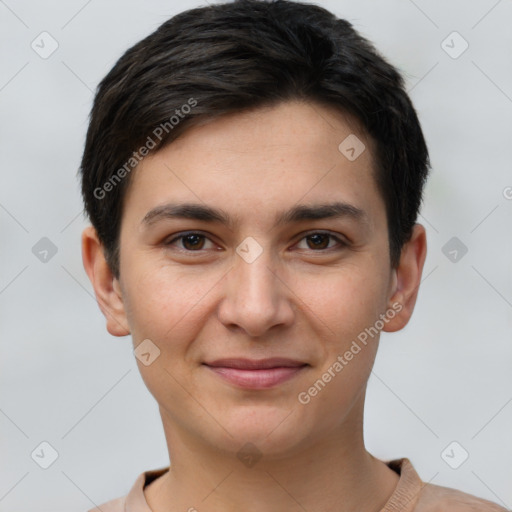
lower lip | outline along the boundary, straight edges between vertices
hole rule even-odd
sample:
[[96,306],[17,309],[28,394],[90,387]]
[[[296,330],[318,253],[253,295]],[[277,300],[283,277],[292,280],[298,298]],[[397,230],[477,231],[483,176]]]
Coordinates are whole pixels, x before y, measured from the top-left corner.
[[224,379],[240,387],[250,389],[267,389],[282,383],[292,378],[307,366],[293,367],[282,367],[265,369],[247,370],[238,369],[226,367],[214,367],[205,365],[211,370]]

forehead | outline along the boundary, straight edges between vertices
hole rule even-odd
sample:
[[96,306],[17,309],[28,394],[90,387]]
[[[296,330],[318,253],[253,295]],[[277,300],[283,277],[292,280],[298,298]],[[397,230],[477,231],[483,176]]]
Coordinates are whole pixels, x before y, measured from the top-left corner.
[[[316,159],[322,156],[318,150],[322,149],[327,158],[343,156],[338,145],[349,136],[357,137],[366,146],[372,146],[372,142],[358,120],[352,116],[339,110],[312,102],[286,101],[273,106],[267,106],[225,115],[210,121],[206,121],[188,130],[178,139],[171,143],[174,155],[189,151],[190,139],[203,150],[210,150],[216,153],[209,156],[222,159],[220,152],[232,153],[241,159],[245,156],[263,158],[268,154],[275,152],[286,153],[300,152],[304,155],[313,152]],[[371,150],[364,155],[363,161],[371,159]],[[187,157],[192,160],[193,154]]]
[[263,218],[266,210],[281,210],[286,203],[329,201],[345,201],[377,215],[379,208],[384,208],[375,184],[372,142],[352,117],[314,103],[288,102],[277,105],[228,115],[189,129],[179,138],[142,161],[134,172],[125,200],[128,214],[136,208],[139,219],[143,218],[149,209],[166,202],[179,200],[220,204],[224,209],[252,215],[256,212]]

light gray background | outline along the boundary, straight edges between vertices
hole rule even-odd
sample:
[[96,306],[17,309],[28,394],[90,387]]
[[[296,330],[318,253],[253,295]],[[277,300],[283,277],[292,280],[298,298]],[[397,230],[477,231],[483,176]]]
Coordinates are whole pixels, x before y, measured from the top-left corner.
[[[66,1],[0,0],[0,173],[0,219],[2,246],[0,254],[0,294],[1,378],[0,415],[1,442],[0,511],[82,511],[127,492],[140,472],[168,465],[167,451],[157,407],[138,374],[129,338],[113,338],[108,333],[81,262],[80,235],[84,225],[77,173],[94,89],[123,51],[179,11],[203,4],[199,1],[75,0]],[[409,456],[423,480],[459,489],[512,507],[512,350],[511,343],[512,311],[512,172],[511,116],[512,112],[512,0],[445,1],[441,0],[327,1],[317,2],[347,19],[404,73],[430,148],[433,167],[420,220],[427,228],[429,250],[415,314],[403,332],[382,335],[380,351],[368,390],[365,434],[368,451],[383,459]],[[454,440],[469,452],[469,459],[456,470],[449,467],[440,454]],[[44,440],[51,444],[60,456],[47,470],[41,469],[30,455]],[[30,46],[43,30],[49,32],[60,46],[48,59],[42,59]],[[464,54],[452,59],[441,43],[455,30],[470,44]],[[46,236],[59,248],[57,254],[44,264],[32,252],[33,245]],[[441,252],[443,247],[454,235],[468,248],[468,253],[453,263]],[[453,53],[460,51],[463,40],[453,35],[443,44]]]

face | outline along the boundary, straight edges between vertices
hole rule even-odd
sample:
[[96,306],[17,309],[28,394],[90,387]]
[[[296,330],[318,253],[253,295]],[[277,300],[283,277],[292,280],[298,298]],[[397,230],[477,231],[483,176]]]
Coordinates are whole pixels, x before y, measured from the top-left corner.
[[[343,429],[364,401],[364,391],[376,353],[380,329],[390,327],[401,306],[396,304],[396,273],[390,266],[385,205],[376,187],[372,169],[371,143],[350,119],[316,104],[289,102],[270,108],[228,116],[188,130],[181,138],[143,161],[136,170],[125,200],[120,237],[120,280],[114,282],[123,303],[118,319],[128,325],[136,348],[143,341],[148,365],[137,362],[146,385],[159,404],[166,431],[181,432],[210,445],[235,451],[249,441],[271,454],[282,454]],[[367,147],[357,158],[341,144],[352,133]]]

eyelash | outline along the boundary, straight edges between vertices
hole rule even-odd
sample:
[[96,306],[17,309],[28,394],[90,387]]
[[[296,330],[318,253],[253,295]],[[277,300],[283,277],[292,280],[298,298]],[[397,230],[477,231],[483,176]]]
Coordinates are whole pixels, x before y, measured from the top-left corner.
[[[314,235],[324,235],[337,242],[339,246],[338,249],[344,248],[349,245],[349,244],[333,234],[329,232],[319,231],[313,231],[304,235],[299,241],[300,242],[305,239]],[[197,235],[204,238],[210,240],[207,236],[201,232],[195,231],[191,231],[182,233],[168,241],[164,242],[164,246],[170,246],[177,241],[182,240],[188,236],[193,235]],[[192,250],[181,248],[177,249],[182,252],[193,253],[201,253],[203,249],[196,250]],[[336,249],[336,247],[326,247],[328,248],[315,250],[316,249],[311,249],[312,252],[324,252]]]

